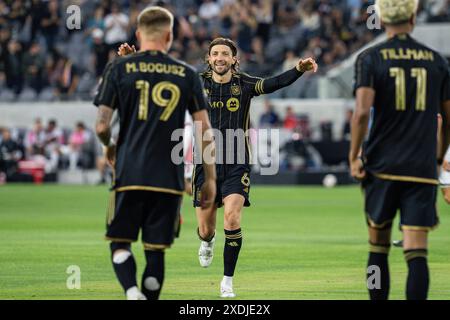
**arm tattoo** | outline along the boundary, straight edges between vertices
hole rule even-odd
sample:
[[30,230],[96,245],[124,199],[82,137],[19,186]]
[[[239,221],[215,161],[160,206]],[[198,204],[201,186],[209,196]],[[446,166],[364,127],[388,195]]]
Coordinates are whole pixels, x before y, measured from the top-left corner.
[[111,133],[110,126],[111,120],[113,113],[114,110],[106,106],[102,105],[101,105],[98,110],[96,123],[96,127],[97,135],[101,141],[104,145],[108,145],[111,137]]

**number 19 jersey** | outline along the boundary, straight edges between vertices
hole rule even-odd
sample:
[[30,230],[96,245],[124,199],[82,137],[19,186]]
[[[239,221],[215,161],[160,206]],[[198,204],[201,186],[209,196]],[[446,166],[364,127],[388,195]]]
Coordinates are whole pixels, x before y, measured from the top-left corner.
[[105,105],[118,111],[120,122],[120,129],[117,145],[116,163],[115,168],[116,174],[114,184],[116,191],[143,190],[180,194],[184,191],[184,175],[181,136],[172,139],[172,135],[176,129],[180,129],[182,134],[184,126],[186,109],[192,114],[196,112],[207,108],[203,86],[197,73],[192,67],[159,51],[144,51],[114,60],[106,67],[94,102],[96,106]]

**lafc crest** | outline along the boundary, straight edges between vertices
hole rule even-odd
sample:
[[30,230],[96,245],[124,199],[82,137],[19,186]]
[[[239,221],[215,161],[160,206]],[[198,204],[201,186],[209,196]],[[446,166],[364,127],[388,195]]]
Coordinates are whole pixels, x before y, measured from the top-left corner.
[[231,88],[231,94],[234,95],[240,95],[241,93],[241,91],[240,86],[236,85],[232,85]]

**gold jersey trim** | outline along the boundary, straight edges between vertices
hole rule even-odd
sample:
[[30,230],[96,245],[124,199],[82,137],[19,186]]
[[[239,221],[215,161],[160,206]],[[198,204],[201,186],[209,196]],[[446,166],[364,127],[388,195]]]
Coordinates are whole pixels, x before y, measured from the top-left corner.
[[436,179],[425,178],[410,176],[403,176],[387,174],[377,173],[374,176],[381,179],[388,180],[396,181],[409,182],[425,183],[426,184],[438,185],[439,181]]
[[154,244],[143,242],[144,249],[147,250],[163,250],[171,247],[171,245],[169,244]]
[[392,223],[393,219],[388,220],[380,224],[375,223],[370,217],[369,214],[366,214],[366,216],[367,222],[369,226],[375,229],[384,229],[387,225]]
[[425,251],[412,251],[410,252],[405,252],[404,255],[405,260],[408,261],[412,260],[412,259],[420,257],[427,258],[427,252]]
[[168,193],[178,195],[183,195],[183,191],[181,191],[173,189],[164,188],[148,186],[125,186],[116,189],[117,192],[130,191],[140,190],[143,191],[152,191],[157,192]]
[[389,254],[390,250],[390,246],[386,247],[387,246],[383,246],[371,244],[369,246],[369,251],[373,253],[376,253]]
[[264,94],[263,87],[263,85],[264,79],[261,79],[257,81],[255,85],[255,89],[256,93],[260,94]]
[[437,228],[438,226],[438,224],[436,224],[436,225],[428,227],[424,226],[413,226],[403,225],[401,226],[402,230],[419,231],[431,231]]
[[134,239],[117,238],[105,236],[105,238],[104,239],[108,241],[119,242],[124,242],[129,243],[138,241]]

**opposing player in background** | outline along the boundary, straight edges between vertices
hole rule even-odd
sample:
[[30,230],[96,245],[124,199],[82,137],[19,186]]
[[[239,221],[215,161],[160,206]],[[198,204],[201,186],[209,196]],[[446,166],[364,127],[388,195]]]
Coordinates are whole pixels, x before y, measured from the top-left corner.
[[[184,191],[183,165],[177,165],[172,158],[172,152],[178,142],[171,139],[173,132],[178,129],[183,130],[186,109],[192,114],[194,120],[202,124],[202,133],[206,139],[196,137],[201,149],[209,148],[213,152],[203,162],[207,178],[202,188],[202,206],[206,208],[211,205],[215,197],[216,177],[212,136],[208,136],[210,124],[206,110],[207,106],[201,82],[193,68],[167,55],[172,42],[173,15],[165,9],[158,7],[150,7],[140,12],[136,34],[141,46],[139,52],[114,60],[105,70],[94,104],[99,107],[96,126],[97,135],[106,148],[107,159],[115,170],[114,193],[109,209],[106,238],[111,242],[112,263],[117,277],[129,300],[159,299],[164,277],[164,250],[170,247],[174,239],[181,198]],[[141,290],[137,287],[136,274],[136,263],[131,251],[131,243],[137,240],[140,229],[147,263],[142,276]],[[118,111],[120,122],[120,129],[117,143],[110,141],[111,135],[110,125],[114,110]]]
[[[415,25],[417,0],[378,0],[376,3],[379,15],[386,29],[388,40],[363,52],[356,61],[355,74],[356,109],[352,122],[351,147],[349,158],[352,176],[363,181],[370,247],[368,265],[379,268],[381,279],[381,286],[368,286],[370,298],[375,301],[388,299],[390,283],[388,256],[390,245],[392,222],[397,211],[400,210],[400,222],[404,236],[403,250],[408,267],[406,299],[421,300],[427,298],[429,285],[429,273],[427,259],[428,242],[428,232],[438,224],[436,208],[436,198],[438,181],[437,174],[438,165],[442,158],[442,151],[438,156],[437,127],[436,115],[441,111],[444,121],[440,150],[446,150],[450,139],[450,76],[448,62],[436,52],[413,39],[410,35]],[[364,144],[362,157],[358,156],[368,124],[371,106],[374,110],[368,141]]]

